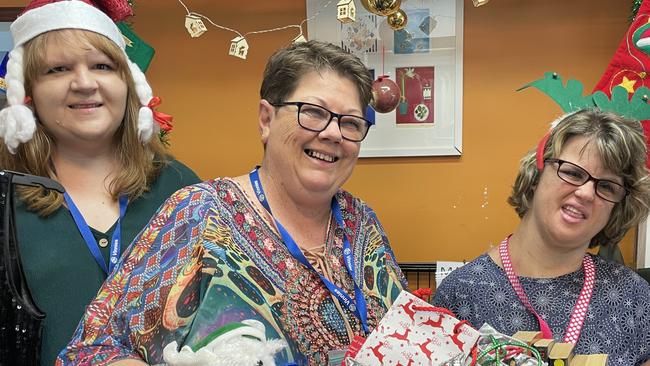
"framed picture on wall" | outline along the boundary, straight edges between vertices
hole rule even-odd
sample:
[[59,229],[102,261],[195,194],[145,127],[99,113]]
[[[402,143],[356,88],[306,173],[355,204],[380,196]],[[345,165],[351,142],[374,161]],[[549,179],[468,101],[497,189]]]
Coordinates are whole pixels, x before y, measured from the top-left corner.
[[400,102],[394,111],[386,113],[375,113],[375,124],[361,145],[360,157],[368,157],[461,155],[462,150],[463,0],[423,0],[402,2],[401,9],[407,14],[407,24],[404,29],[395,31],[388,25],[386,18],[369,12],[357,1],[355,22],[343,24],[336,19],[336,1],[320,0],[306,0],[309,38],[329,41],[360,57],[369,68],[374,70],[374,77],[386,75],[397,84],[401,94]]
[[16,7],[0,7],[0,109],[4,107],[6,103],[6,98],[4,81],[5,67],[6,67],[2,61],[5,60],[5,57],[12,47],[12,41],[9,29],[11,22],[15,20],[22,8]]

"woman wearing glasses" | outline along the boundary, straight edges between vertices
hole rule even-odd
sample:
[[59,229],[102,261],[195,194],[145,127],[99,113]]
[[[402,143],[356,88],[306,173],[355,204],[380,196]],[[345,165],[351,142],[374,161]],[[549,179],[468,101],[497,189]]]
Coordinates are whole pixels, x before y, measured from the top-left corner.
[[[181,345],[192,347],[194,351],[225,330],[250,318],[262,323],[267,338],[286,340],[288,347],[275,355],[276,364],[296,363],[322,365],[339,350],[345,351],[356,336],[363,336],[374,328],[405,284],[383,230],[374,213],[366,204],[341,189],[356,164],[361,142],[372,124],[363,117],[371,96],[371,75],[359,59],[330,44],[310,40],[281,50],[270,58],[264,73],[259,106],[259,127],[264,150],[262,165],[246,175],[209,181],[179,191],[168,200],[134,244],[130,255],[123,260],[92,303],[68,348],[60,354],[60,363],[101,365],[120,360],[126,364],[140,360],[153,364],[161,363],[169,352],[175,353]],[[258,349],[249,346],[240,357],[254,358]],[[176,341],[179,347],[166,347]]]
[[522,160],[509,202],[521,218],[519,226],[495,248],[453,273],[443,281],[434,298],[433,304],[451,309],[459,318],[469,320],[476,328],[488,323],[502,333],[510,335],[518,331],[541,330],[545,338],[553,338],[557,341],[574,343],[578,354],[609,353],[608,365],[639,365],[650,358],[650,285],[630,269],[587,253],[587,249],[601,245],[617,245],[627,231],[647,216],[650,199],[650,182],[647,175],[645,138],[640,124],[613,114],[592,110],[585,110],[563,117],[540,143],[538,149],[527,154]]

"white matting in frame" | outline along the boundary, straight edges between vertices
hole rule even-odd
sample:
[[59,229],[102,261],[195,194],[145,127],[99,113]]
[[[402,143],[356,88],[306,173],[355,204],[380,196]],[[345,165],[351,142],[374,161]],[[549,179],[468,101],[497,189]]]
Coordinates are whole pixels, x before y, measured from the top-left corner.
[[[462,147],[463,4],[463,0],[416,0],[402,1],[401,7],[409,18],[406,31],[393,31],[386,22],[386,18],[366,12],[359,0],[355,0],[357,13],[355,23],[342,24],[336,18],[336,0],[306,0],[307,17],[317,16],[308,22],[308,38],[329,41],[360,57],[370,69],[374,70],[375,77],[385,74],[406,92],[400,106],[386,114],[374,113],[375,124],[361,145],[360,157],[422,156],[461,155]],[[434,69],[433,85],[422,86],[422,100],[418,101],[408,77],[402,82],[404,68],[413,68],[417,70]],[[432,100],[433,107],[429,112],[433,114],[433,120],[414,117],[412,122],[404,123],[404,117],[396,114],[405,112],[417,114],[422,112],[422,105],[430,105]],[[405,102],[416,104],[405,107]]]

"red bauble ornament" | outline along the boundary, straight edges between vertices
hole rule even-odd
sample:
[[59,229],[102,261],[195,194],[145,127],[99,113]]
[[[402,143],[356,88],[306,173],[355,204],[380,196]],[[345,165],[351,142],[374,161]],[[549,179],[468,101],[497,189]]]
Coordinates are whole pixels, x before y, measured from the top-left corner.
[[393,111],[399,103],[401,95],[401,92],[397,84],[386,75],[381,75],[373,82],[372,89],[372,99],[370,104],[374,110],[380,113],[387,113]]

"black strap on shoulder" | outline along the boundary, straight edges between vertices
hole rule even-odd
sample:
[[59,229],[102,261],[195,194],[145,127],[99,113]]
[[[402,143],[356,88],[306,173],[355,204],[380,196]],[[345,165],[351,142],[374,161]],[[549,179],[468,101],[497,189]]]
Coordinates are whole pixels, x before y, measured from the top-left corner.
[[6,170],[0,170],[0,279],[0,317],[4,326],[0,328],[0,365],[40,365],[40,350],[45,313],[40,310],[32,297],[22,265],[15,222],[14,193],[14,185],[38,186],[63,193],[64,189],[59,183],[50,179]]

